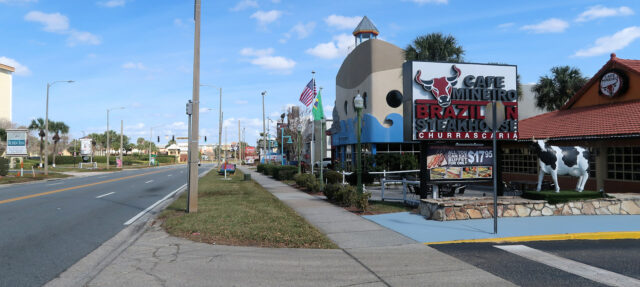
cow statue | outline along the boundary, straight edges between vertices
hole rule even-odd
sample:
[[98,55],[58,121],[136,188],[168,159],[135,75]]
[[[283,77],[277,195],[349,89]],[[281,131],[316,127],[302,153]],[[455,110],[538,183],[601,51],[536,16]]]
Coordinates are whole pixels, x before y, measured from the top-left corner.
[[588,150],[582,147],[575,146],[571,147],[562,147],[547,145],[545,140],[536,140],[533,138],[532,151],[538,156],[540,168],[537,187],[537,191],[540,192],[544,173],[550,174],[555,185],[555,193],[560,191],[557,179],[557,175],[571,175],[579,178],[575,191],[582,192],[589,175],[588,171],[589,165],[588,160],[590,156]]
[[443,77],[435,78],[428,80],[421,80],[421,70],[418,70],[415,77],[415,81],[422,86],[425,91],[431,92],[434,97],[437,101],[440,106],[444,108],[448,107],[451,103],[451,94],[453,86],[455,86],[461,74],[461,70],[454,65],[453,64],[451,69],[453,75],[450,77]]

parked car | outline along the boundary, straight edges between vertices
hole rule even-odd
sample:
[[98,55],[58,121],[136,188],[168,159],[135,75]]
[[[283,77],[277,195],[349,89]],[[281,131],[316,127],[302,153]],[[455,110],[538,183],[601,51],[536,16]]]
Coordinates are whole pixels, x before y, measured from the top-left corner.
[[316,161],[314,164],[314,167],[317,168],[320,166],[320,162],[321,163],[323,168],[327,168],[332,162],[331,163],[331,158],[325,158],[322,160],[322,164],[320,161]]

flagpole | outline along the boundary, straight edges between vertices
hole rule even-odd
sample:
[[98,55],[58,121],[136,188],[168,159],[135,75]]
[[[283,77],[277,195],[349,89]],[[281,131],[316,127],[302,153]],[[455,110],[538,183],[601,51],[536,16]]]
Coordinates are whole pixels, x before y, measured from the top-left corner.
[[[314,159],[315,159],[314,155],[315,135],[315,118],[312,117],[312,128],[311,149],[311,157],[310,155],[311,163],[311,174],[315,176],[314,169],[314,163],[315,163]],[[315,101],[316,94],[315,71],[312,71],[313,87],[313,97]],[[312,112],[313,110],[313,105],[312,107]]]

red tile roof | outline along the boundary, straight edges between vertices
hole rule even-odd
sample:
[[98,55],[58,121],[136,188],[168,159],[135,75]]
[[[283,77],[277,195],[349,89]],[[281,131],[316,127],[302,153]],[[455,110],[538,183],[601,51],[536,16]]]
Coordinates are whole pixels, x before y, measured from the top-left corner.
[[550,112],[520,121],[518,125],[520,139],[530,139],[533,137],[541,139],[550,138],[563,139],[586,138],[603,136],[626,135],[634,135],[640,137],[640,100],[626,102],[606,105],[575,108]]
[[616,53],[611,53],[610,59],[585,85],[573,96],[567,101],[561,109],[562,110],[570,109],[573,104],[581,97],[585,94],[588,89],[599,81],[603,73],[613,68],[619,68],[621,67],[632,72],[640,74],[640,60],[623,59],[617,58]]

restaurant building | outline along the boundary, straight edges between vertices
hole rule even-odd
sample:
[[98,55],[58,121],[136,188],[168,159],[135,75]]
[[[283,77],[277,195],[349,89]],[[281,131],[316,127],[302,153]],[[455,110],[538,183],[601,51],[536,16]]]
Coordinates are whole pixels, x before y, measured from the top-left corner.
[[[504,142],[502,146],[502,168],[504,181],[537,181],[538,166],[537,157],[528,150],[531,139],[547,139],[547,144],[562,146],[583,146],[591,151],[589,178],[585,186],[585,190],[603,190],[608,193],[621,192],[637,192],[640,188],[640,60],[619,59],[615,54],[611,54],[609,61],[559,110],[538,115],[519,122],[519,142]],[[575,188],[578,177],[558,176],[558,182],[562,190],[570,190]],[[546,175],[545,180],[551,180],[550,176]]]
[[12,75],[15,71],[15,68],[0,63],[0,120],[4,119],[4,120],[12,121]]

